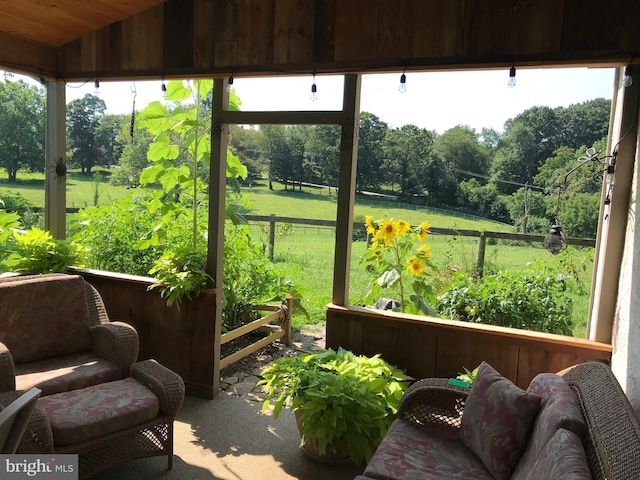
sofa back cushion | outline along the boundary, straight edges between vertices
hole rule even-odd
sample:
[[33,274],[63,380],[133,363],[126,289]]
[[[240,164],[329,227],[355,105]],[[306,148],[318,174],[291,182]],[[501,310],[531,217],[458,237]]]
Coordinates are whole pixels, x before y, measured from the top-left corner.
[[9,281],[0,282],[0,341],[7,346],[16,364],[35,361],[67,354],[90,350],[92,345],[83,277],[75,275],[34,275],[15,278]]
[[541,452],[558,429],[567,429],[583,439],[587,432],[587,427],[579,406],[568,384],[558,375],[551,373],[542,373],[533,378],[527,390],[538,395],[542,398],[540,410],[536,419],[529,442],[514,472],[514,477],[521,478],[528,478],[527,474],[530,470]]
[[590,480],[592,477],[588,464],[585,452],[580,438],[571,431],[563,429],[558,429],[539,453],[535,461],[527,472],[525,476],[519,477],[514,476],[513,478],[540,479],[585,480]]
[[460,428],[460,437],[464,444],[478,457],[496,480],[505,480],[511,478],[511,473],[529,439],[531,428],[538,412],[541,399],[537,394],[520,389],[509,380],[503,377],[486,362],[481,362],[474,384],[466,400]]

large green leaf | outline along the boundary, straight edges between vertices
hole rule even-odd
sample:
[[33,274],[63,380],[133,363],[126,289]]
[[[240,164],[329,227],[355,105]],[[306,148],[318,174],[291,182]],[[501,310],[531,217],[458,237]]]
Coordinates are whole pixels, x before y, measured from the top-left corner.
[[186,99],[191,96],[191,89],[185,86],[182,80],[172,80],[168,82],[166,94],[167,94],[167,99],[174,102],[178,102]]
[[194,85],[198,94],[201,98],[205,98],[207,96],[208,92],[212,90],[213,86],[213,81],[209,79],[204,79],[200,80],[194,80]]
[[162,102],[156,101],[151,103],[141,111],[138,113],[138,128],[143,128],[149,131],[152,135],[157,135],[163,132],[170,130],[171,126],[171,122],[169,118],[166,106]]
[[157,136],[153,143],[150,144],[147,154],[147,158],[151,161],[156,161],[164,159],[173,160],[179,157],[179,146],[171,144],[169,136],[165,134],[162,134]]

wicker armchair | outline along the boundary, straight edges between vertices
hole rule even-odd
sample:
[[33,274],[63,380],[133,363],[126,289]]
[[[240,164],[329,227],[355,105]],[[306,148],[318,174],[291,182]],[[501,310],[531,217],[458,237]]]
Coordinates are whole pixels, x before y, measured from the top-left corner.
[[79,275],[50,274],[45,275],[12,276],[0,278],[0,296],[3,300],[0,304],[0,391],[25,390],[36,387],[42,390],[43,396],[128,377],[130,367],[138,358],[138,335],[133,327],[123,322],[110,322],[99,293]]
[[[180,376],[153,360],[146,360],[131,367],[131,378],[105,384],[95,385],[73,392],[64,392],[39,399],[18,449],[19,454],[79,454],[79,478],[88,478],[115,465],[140,458],[166,455],[168,470],[173,467],[173,424],[183,402],[185,393],[184,383]],[[147,398],[153,398],[158,414],[141,422],[142,416],[134,414],[136,409],[148,409]],[[12,392],[0,394],[0,405],[5,397],[11,399],[17,395]],[[141,400],[134,392],[146,391],[147,400]],[[118,409],[110,408],[109,401],[118,405]],[[73,441],[74,436],[80,441]]]

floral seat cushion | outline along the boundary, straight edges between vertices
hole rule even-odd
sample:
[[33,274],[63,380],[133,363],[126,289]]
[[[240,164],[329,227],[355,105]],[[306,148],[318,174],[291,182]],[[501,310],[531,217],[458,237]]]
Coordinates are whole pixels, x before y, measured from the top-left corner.
[[39,399],[37,405],[45,411],[50,423],[54,444],[57,447],[79,443],[146,423],[156,418],[160,410],[158,398],[148,389],[132,377],[123,380],[91,386],[83,389],[60,393]]
[[402,419],[397,419],[393,423],[386,435],[384,441],[378,448],[367,466],[362,478],[380,479],[427,480],[457,479],[464,480],[477,480],[494,479],[480,459],[471,452],[460,440],[456,434],[441,431],[424,427]]
[[571,431],[563,429],[558,429],[537,456],[536,461],[528,473],[526,478],[531,479],[551,479],[574,480],[590,480],[592,476],[588,467],[586,455],[579,437]]
[[16,390],[28,390],[34,386],[42,390],[42,397],[62,392],[79,389],[98,384],[122,379],[122,371],[118,366],[90,352],[85,352],[76,354],[66,355],[30,363],[16,365]]

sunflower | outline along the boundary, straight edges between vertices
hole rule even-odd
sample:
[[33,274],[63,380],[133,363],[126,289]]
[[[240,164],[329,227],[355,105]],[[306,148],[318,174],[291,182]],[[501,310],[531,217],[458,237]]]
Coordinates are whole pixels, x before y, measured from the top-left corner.
[[410,273],[415,276],[416,276],[423,272],[425,268],[424,264],[419,258],[414,256],[414,257],[409,258],[407,261],[409,268]]
[[418,237],[421,242],[427,241],[426,240],[428,232],[429,234],[431,225],[428,222],[424,221],[420,223]]
[[384,244],[389,245],[396,237],[398,233],[398,226],[392,219],[386,220],[388,219],[383,219],[382,224],[378,233],[380,235],[384,238]]
[[375,233],[375,226],[373,222],[373,217],[369,215],[366,218],[365,225],[366,229],[366,233],[372,235]]
[[410,224],[404,220],[400,220],[397,224],[398,230],[399,235],[405,235],[410,229]]
[[431,256],[431,248],[427,245],[420,245],[416,250],[416,255],[419,257],[430,258]]

